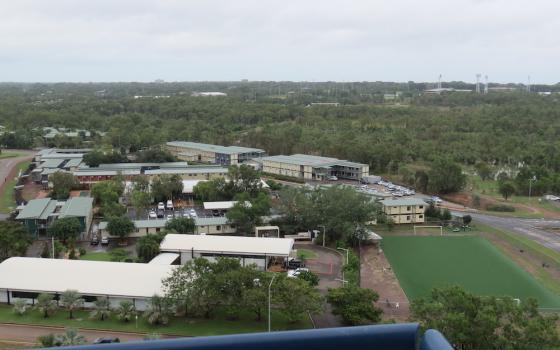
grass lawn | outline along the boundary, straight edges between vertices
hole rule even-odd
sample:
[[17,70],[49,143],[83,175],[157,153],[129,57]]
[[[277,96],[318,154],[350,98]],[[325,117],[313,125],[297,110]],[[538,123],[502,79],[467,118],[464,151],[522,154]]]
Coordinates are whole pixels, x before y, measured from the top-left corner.
[[0,159],[16,157],[23,155],[23,154],[16,152],[10,152],[2,151],[4,152],[0,153]]
[[314,252],[310,250],[301,248],[299,248],[298,247],[297,252],[298,257],[305,259],[314,259],[318,258],[318,255]]
[[[172,318],[167,326],[153,326],[147,323],[143,318],[139,317],[137,328],[135,322],[126,323],[117,320],[113,317],[105,321],[92,320],[88,318],[89,311],[75,311],[75,318],[70,320],[66,311],[60,310],[54,315],[46,319],[34,309],[22,316],[17,316],[12,312],[12,308],[6,305],[0,305],[0,323],[9,323],[40,325],[120,331],[168,334],[186,336],[195,336],[261,332],[267,331],[266,314],[260,322],[254,321],[254,315],[247,313],[243,314],[241,319],[236,321],[229,321],[219,314],[213,319],[198,319]],[[308,318],[295,324],[289,324],[279,312],[272,311],[272,327],[275,330],[302,329],[313,328]]]
[[[15,186],[17,182],[15,179],[9,179],[6,183],[3,189],[2,193],[0,193],[0,213],[9,213],[11,209],[15,208],[16,205],[13,192]],[[27,161],[19,163],[16,167],[16,173],[19,173],[20,170],[25,170],[29,166],[30,162]]]
[[472,292],[481,295],[506,295],[522,299],[533,297],[539,301],[539,305],[544,308],[560,308],[560,297],[547,289],[528,273],[523,270],[484,238],[473,236],[466,236],[454,237],[388,236],[383,239],[382,246],[407,296],[412,300],[428,296],[432,288],[459,285]]
[[80,260],[101,261],[112,261],[110,260],[111,256],[108,252],[89,252],[83,256],[80,257]]

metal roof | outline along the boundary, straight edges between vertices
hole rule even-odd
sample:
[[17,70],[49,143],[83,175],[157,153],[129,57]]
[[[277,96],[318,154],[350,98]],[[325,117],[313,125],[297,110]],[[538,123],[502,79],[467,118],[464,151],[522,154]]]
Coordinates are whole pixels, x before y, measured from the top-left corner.
[[84,295],[100,295],[151,298],[154,294],[164,295],[162,280],[171,274],[175,266],[152,264],[109,262],[62,259],[51,259],[16,257],[11,257],[0,264],[0,289],[5,289],[21,291],[59,293],[69,289],[75,290]]
[[[215,201],[213,202],[203,202],[204,209],[211,210],[224,210],[231,209],[234,205],[238,203],[238,201]],[[252,206],[250,202],[246,201],[245,204],[248,207]]]
[[63,158],[57,158],[53,159],[48,159],[43,162],[38,166],[41,168],[57,168],[66,160]]
[[411,197],[410,198],[392,199],[386,199],[380,202],[385,206],[397,206],[422,205],[427,205],[427,203],[423,200],[419,198]]
[[[36,219],[40,218],[43,213],[48,209],[51,202],[56,206],[56,201],[52,200],[49,198],[43,198],[39,199],[30,200],[24,208],[15,219]],[[52,211],[48,214],[52,213]]]
[[[136,228],[140,229],[145,228],[162,228],[166,226],[167,220],[165,219],[155,219],[151,220],[133,220],[133,222]],[[107,221],[103,221],[99,223],[98,227],[101,231],[107,229],[108,222]]]
[[140,170],[124,170],[120,171],[114,170],[89,170],[92,169],[96,169],[94,168],[83,168],[75,171],[73,173],[74,176],[116,176],[120,174],[121,175],[140,175]]
[[78,166],[82,163],[82,159],[80,158],[74,158],[74,159],[67,160],[69,161],[65,164],[65,167],[69,168],[72,167],[76,167]]
[[163,252],[172,252],[191,251],[228,254],[243,255],[253,255],[288,256],[293,248],[294,240],[285,238],[262,238],[252,237],[230,236],[196,235],[172,234],[167,234],[161,244],[159,249]]
[[61,208],[59,217],[63,218],[64,217],[88,217],[92,211],[93,203],[93,197],[74,197],[67,200],[62,208]]
[[149,167],[172,168],[184,168],[188,167],[188,162],[164,162],[162,163],[109,163],[99,164],[99,166],[91,169],[105,169],[103,170],[109,169],[113,170],[118,169],[139,169],[143,167]]
[[290,156],[282,155],[270,156],[261,158],[262,161],[271,161],[275,162],[291,164],[296,165],[306,165],[314,167],[324,167],[341,166],[354,167],[359,168],[368,166],[366,164],[352,162],[345,160],[340,160],[336,158],[309,155],[301,154],[295,154]]
[[170,265],[176,260],[180,257],[180,254],[174,253],[160,253],[160,254],[156,256],[151,260],[150,260],[148,264]]
[[175,147],[196,149],[202,151],[219,153],[226,154],[251,153],[266,153],[263,149],[252,148],[237,146],[224,146],[208,144],[192,142],[184,141],[172,141],[167,143],[167,145]]
[[224,173],[224,174],[228,172],[227,168],[219,167],[191,167],[193,168],[177,169],[160,169],[146,170],[144,173],[147,175],[172,174],[195,174],[218,173]]

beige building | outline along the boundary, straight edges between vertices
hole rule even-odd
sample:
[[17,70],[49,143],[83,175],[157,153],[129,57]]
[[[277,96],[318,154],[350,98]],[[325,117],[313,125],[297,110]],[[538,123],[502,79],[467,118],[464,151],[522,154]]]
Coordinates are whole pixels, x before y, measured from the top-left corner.
[[[210,235],[226,235],[233,234],[237,232],[235,227],[227,223],[227,217],[199,217],[194,218],[195,224],[195,234]],[[155,234],[164,231],[167,220],[165,219],[153,219],[151,220],[134,220],[133,222],[135,226],[135,231],[130,234],[129,237],[140,237],[149,234]],[[112,237],[107,230],[108,222],[104,221],[99,223],[98,227],[101,237]]]
[[268,173],[298,178],[306,180],[326,180],[333,176],[343,179],[359,180],[363,177],[369,175],[369,166],[366,164],[358,163],[326,157],[315,156],[300,154],[296,154],[289,156],[281,155],[265,157],[261,158],[263,172]]
[[427,207],[427,203],[418,198],[404,198],[402,199],[388,199],[381,201],[383,208],[385,214],[393,220],[395,224],[420,223],[425,223],[425,211]]
[[186,161],[225,165],[225,166],[241,164],[248,160],[264,156],[267,153],[261,149],[235,146],[224,146],[182,141],[172,141],[165,144],[170,153],[182,160]]

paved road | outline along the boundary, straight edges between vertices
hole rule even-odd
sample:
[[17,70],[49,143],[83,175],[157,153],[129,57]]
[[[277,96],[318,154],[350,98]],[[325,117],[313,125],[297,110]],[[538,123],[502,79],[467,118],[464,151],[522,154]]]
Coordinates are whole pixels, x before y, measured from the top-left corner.
[[[21,325],[7,324],[0,324],[0,341],[17,342],[26,343],[31,345],[37,342],[37,336],[46,335],[51,333],[60,334],[64,332],[64,328]],[[133,341],[139,341],[143,339],[143,334],[116,332],[99,331],[89,330],[79,330],[79,333],[85,337],[88,342],[93,342],[96,338],[110,336],[118,337],[122,342]]]
[[[2,193],[4,184],[11,179],[8,179],[14,167],[20,162],[26,160],[31,160],[37,152],[28,150],[1,150],[4,152],[17,152],[23,154],[23,156],[0,159],[0,193]],[[0,212],[0,220],[5,220],[9,215]]]
[[[468,213],[474,220],[493,227],[522,235],[535,241],[540,244],[556,251],[560,252],[560,235],[550,232],[545,231],[540,227],[555,227],[560,228],[560,220],[541,219],[508,218],[476,213]],[[455,215],[464,215],[465,213],[454,212]]]

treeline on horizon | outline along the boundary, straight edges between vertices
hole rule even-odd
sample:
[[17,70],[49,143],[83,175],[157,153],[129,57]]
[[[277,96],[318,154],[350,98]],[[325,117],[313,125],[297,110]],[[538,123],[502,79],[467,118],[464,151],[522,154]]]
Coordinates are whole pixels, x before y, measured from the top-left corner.
[[[495,166],[516,167],[523,165],[542,168],[552,172],[560,172],[560,95],[541,96],[524,92],[478,94],[472,93],[455,93],[440,95],[422,95],[418,93],[426,86],[416,85],[413,91],[400,90],[403,84],[386,83],[273,83],[287,85],[276,90],[268,83],[235,82],[231,83],[190,83],[178,94],[182,83],[46,84],[28,84],[24,89],[19,84],[0,84],[0,124],[17,133],[3,135],[0,140],[3,146],[31,147],[44,145],[39,128],[50,126],[82,129],[107,133],[102,137],[97,135],[89,142],[98,145],[106,144],[125,152],[155,146],[171,140],[186,140],[228,145],[240,145],[262,148],[272,155],[302,153],[330,156],[369,164],[374,174],[398,170],[400,166],[417,162],[428,162],[443,157],[464,165],[472,165],[482,161]],[[61,137],[53,140],[51,146],[79,147],[88,143]],[[136,95],[154,96],[153,86],[168,86],[168,98],[132,98]],[[229,97],[190,97],[190,91],[224,91]],[[397,100],[383,101],[383,93],[404,92]],[[309,105],[313,102],[340,102],[340,107]]]

